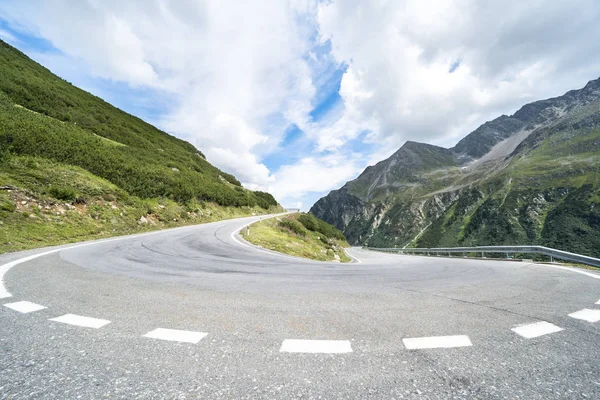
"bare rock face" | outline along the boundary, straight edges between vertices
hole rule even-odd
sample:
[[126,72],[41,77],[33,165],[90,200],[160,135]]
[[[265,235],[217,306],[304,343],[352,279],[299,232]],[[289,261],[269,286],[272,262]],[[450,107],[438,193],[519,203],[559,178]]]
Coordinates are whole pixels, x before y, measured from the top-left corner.
[[[589,82],[583,89],[570,91],[562,96],[527,104],[511,116],[504,115],[485,123],[449,149],[416,142],[407,142],[389,158],[367,168],[355,179],[317,201],[309,211],[342,230],[351,244],[377,246],[436,246],[510,244],[551,244],[565,250],[578,250],[600,256],[600,233],[600,225],[599,182],[594,177],[600,175],[600,79]],[[547,227],[559,224],[564,233],[560,238]],[[571,217],[565,218],[556,212],[560,208]]]

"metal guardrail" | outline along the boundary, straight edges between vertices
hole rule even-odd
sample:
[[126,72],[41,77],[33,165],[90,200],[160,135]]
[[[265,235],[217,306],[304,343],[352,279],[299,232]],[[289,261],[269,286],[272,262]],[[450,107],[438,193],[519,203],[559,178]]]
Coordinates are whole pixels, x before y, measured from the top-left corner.
[[486,253],[501,253],[510,254],[520,253],[521,254],[539,254],[549,256],[551,261],[558,259],[584,264],[600,268],[600,259],[541,246],[479,246],[475,247],[463,247],[441,248],[380,248],[364,247],[369,250],[393,253],[427,253],[428,256],[431,253],[446,253],[449,257],[451,253],[481,253],[482,257]]

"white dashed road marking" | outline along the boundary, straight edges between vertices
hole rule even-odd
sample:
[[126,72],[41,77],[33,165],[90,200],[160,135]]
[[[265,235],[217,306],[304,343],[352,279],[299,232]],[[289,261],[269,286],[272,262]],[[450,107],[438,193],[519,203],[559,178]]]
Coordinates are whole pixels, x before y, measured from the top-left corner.
[[595,303],[596,305],[600,305],[600,300]]
[[31,302],[25,301],[19,301],[21,302],[17,302],[4,304],[4,306],[16,311],[23,313],[29,313],[41,310],[46,308],[45,306],[39,305]]
[[71,314],[67,314],[56,318],[49,319],[52,321],[78,326],[90,328],[98,329],[110,323],[112,321],[81,316]]
[[307,340],[287,339],[284,340],[280,349],[280,352],[298,353],[325,353],[329,354],[350,353],[352,350],[350,341],[344,340]]
[[511,329],[513,331],[519,335],[525,338],[529,339],[534,338],[545,335],[558,332],[563,330],[563,329],[551,323],[544,321],[534,323],[521,325]]
[[583,320],[594,323],[600,321],[600,310],[584,309],[581,310],[570,314],[569,315],[570,317]]
[[183,342],[196,344],[208,334],[203,332],[199,332],[180,330],[166,329],[162,328],[158,328],[154,330],[149,332],[142,336],[149,338],[164,340],[169,341]]
[[408,350],[417,349],[449,348],[472,346],[472,344],[468,336],[464,335],[458,335],[456,336],[439,336],[431,337],[409,338],[402,339],[405,346]]

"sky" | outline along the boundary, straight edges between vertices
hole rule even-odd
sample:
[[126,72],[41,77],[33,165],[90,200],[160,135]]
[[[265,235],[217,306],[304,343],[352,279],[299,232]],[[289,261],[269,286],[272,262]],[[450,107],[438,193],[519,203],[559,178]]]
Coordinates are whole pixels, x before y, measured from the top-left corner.
[[236,176],[247,188],[270,191],[282,205],[307,210],[316,200],[358,176],[365,167],[391,156],[407,139],[449,147],[483,123],[504,114],[512,114],[527,102],[560,95],[600,77],[600,3],[596,0],[547,1],[435,0],[320,1],[296,0],[231,1],[227,0],[0,0],[0,37],[66,80],[198,147],[212,164]]

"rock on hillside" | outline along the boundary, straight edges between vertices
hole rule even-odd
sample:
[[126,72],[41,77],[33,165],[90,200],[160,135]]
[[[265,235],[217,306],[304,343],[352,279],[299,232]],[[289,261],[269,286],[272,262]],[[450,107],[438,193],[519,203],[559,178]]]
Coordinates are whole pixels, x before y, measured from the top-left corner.
[[344,232],[351,244],[376,246],[437,246],[511,244],[543,244],[567,250],[600,256],[600,79],[589,82],[583,89],[570,91],[562,96],[527,104],[511,116],[504,115],[482,125],[449,149],[416,142],[407,142],[389,158],[369,167],[358,177],[316,202],[310,211]]

